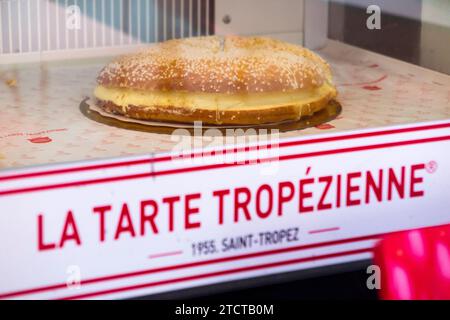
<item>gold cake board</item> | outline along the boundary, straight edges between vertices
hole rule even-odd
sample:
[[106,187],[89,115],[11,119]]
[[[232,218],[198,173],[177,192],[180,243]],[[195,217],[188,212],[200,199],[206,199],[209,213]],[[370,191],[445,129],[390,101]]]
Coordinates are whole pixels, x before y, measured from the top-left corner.
[[85,99],[80,104],[79,108],[83,115],[92,120],[106,125],[122,129],[161,134],[170,134],[175,130],[180,128],[185,129],[191,134],[200,129],[204,132],[210,129],[218,129],[224,134],[229,132],[224,132],[228,129],[236,129],[240,128],[247,129],[256,129],[277,130],[280,132],[285,132],[304,129],[317,126],[324,123],[334,120],[342,111],[342,106],[338,101],[332,100],[326,107],[310,116],[306,116],[296,121],[290,121],[272,124],[267,124],[255,126],[232,126],[228,125],[224,126],[219,126],[205,125],[200,128],[194,127],[194,124],[186,123],[176,123],[138,120],[119,115],[109,113],[101,110],[93,104],[91,99]]

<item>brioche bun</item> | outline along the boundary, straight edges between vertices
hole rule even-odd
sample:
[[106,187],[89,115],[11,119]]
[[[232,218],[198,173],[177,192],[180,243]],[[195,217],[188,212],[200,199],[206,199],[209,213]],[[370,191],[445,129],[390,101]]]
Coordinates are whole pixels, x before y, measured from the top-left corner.
[[121,57],[107,65],[100,73],[97,80],[98,84],[94,92],[98,105],[108,111],[137,119],[191,123],[195,121],[201,121],[207,124],[247,125],[271,123],[298,119],[324,108],[337,94],[328,64],[316,54],[302,47],[269,38],[259,37],[217,36],[171,40],[157,44],[142,52]]

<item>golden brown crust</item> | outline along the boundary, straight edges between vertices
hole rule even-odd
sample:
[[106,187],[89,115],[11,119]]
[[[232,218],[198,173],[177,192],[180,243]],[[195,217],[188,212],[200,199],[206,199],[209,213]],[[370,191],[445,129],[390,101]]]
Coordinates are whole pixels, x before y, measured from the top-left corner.
[[331,82],[331,75],[329,67],[325,61],[317,55],[307,49],[270,38],[229,36],[225,37],[213,36],[171,40],[157,44],[142,52],[121,57],[108,65],[101,71],[98,77],[98,84],[111,88],[125,88],[150,91],[180,91],[237,94],[235,93],[248,93],[298,91],[313,89],[321,86],[326,82]]
[[322,98],[314,102],[304,105],[289,105],[270,108],[258,109],[250,109],[239,111],[224,110],[222,111],[216,111],[209,109],[190,109],[177,106],[157,106],[149,107],[135,106],[131,105],[125,108],[117,105],[110,101],[97,100],[97,105],[106,111],[136,119],[145,120],[151,120],[169,122],[177,122],[192,123],[195,121],[202,121],[202,123],[212,125],[255,125],[298,120],[302,117],[311,115],[325,107],[335,96],[330,94],[330,95]]
[[[172,40],[157,44],[143,52],[122,57],[106,66],[98,76],[98,89],[114,89],[126,88],[118,100],[96,91],[99,105],[108,111],[136,119],[191,123],[195,121],[201,121],[206,124],[222,125],[253,125],[296,120],[305,115],[310,115],[324,107],[337,95],[331,80],[331,72],[327,63],[317,55],[302,47],[268,38],[231,36],[223,37],[213,36]],[[323,92],[323,88],[330,91],[318,96],[317,100],[306,104],[299,100],[279,107],[277,100],[272,107],[264,106],[258,107],[239,104],[239,109],[221,107],[219,101],[214,101],[225,94],[230,95],[267,93],[280,94],[280,100],[284,92],[299,93]],[[202,107],[195,105],[173,105],[179,102],[161,102],[165,105],[159,105],[160,100],[136,100],[128,99],[134,90],[148,94],[181,92],[186,95],[199,93],[218,94],[209,105]],[[153,105],[134,105],[129,101],[144,101],[139,103]]]

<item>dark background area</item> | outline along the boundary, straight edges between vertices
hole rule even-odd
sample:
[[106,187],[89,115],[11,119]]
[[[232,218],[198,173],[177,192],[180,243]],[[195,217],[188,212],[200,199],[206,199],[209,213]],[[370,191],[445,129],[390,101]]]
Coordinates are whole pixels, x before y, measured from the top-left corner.
[[234,291],[203,297],[201,299],[205,298],[222,301],[233,300],[246,300],[250,299],[265,300],[306,300],[341,299],[345,300],[349,299],[372,300],[377,300],[377,294],[376,290],[369,290],[366,286],[367,275],[363,269],[360,270],[313,278],[291,281],[290,282]]
[[368,266],[374,263],[369,260],[359,261],[320,267],[316,268],[275,274],[251,278],[184,289],[136,298],[138,300],[144,299],[169,300],[189,299],[193,301],[205,300],[213,302],[242,301],[252,300],[257,301],[287,301],[310,300],[378,300],[378,291],[367,289],[367,280],[370,275],[366,271]]
[[[420,63],[421,20],[422,0],[358,0],[358,5],[350,4],[356,1],[340,1],[335,2],[331,1],[329,9],[329,19],[328,30],[329,38],[340,41],[399,59],[416,64]],[[366,12],[366,8],[370,5],[378,5],[381,10],[381,22],[382,26],[380,30],[369,30],[366,26],[366,21],[369,16]],[[402,14],[408,17],[400,16]]]

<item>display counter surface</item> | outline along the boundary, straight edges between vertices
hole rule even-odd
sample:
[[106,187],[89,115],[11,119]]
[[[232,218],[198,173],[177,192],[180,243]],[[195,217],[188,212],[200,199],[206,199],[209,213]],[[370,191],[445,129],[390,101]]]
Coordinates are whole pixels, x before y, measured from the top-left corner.
[[[91,96],[99,70],[107,63],[108,59],[99,58],[88,60],[72,60],[34,64],[0,66],[0,105],[1,109],[0,130],[0,168],[16,168],[25,166],[86,160],[165,152],[171,151],[177,143],[170,135],[126,130],[108,126],[88,119],[80,112],[79,105],[84,98]],[[343,112],[338,118],[328,123],[307,129],[281,133],[279,138],[301,137],[309,135],[387,126],[446,119],[450,118],[450,77],[445,75],[337,42],[330,41],[328,45],[318,52],[331,64],[339,93],[339,100],[343,107]],[[204,139],[203,146],[209,145]]]

